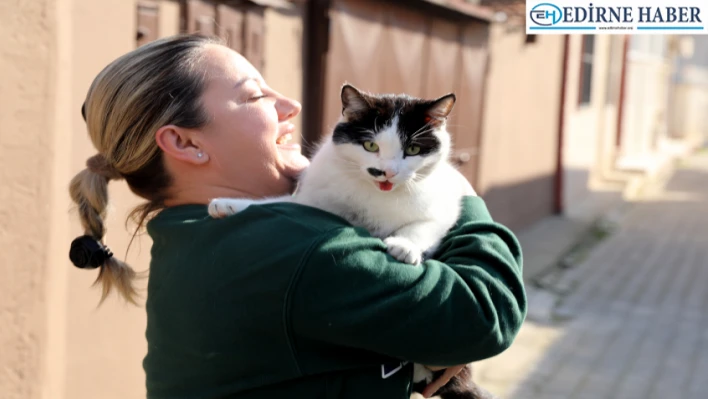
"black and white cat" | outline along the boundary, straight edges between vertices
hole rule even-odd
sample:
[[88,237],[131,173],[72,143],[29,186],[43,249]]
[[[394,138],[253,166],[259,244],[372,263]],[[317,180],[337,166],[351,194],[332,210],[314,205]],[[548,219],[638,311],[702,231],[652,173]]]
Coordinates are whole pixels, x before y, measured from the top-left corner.
[[[210,216],[218,218],[237,213],[249,206],[277,202],[293,202],[318,208],[341,216],[353,225],[366,228],[371,234],[384,240],[389,253],[401,262],[417,265],[427,256],[434,253],[441,239],[457,220],[460,213],[461,200],[464,195],[475,195],[472,187],[448,160],[451,149],[451,138],[446,129],[446,120],[456,101],[454,94],[449,94],[432,101],[403,95],[376,95],[362,92],[350,85],[344,85],[341,92],[343,109],[341,119],[331,135],[321,146],[312,159],[310,165],[300,178],[296,195],[259,200],[220,198],[212,200],[208,207]],[[443,398],[477,398],[477,386],[459,378],[471,378],[471,370],[467,369],[456,379],[451,380],[438,394]],[[424,385],[436,376],[424,366],[415,365],[414,382]]]

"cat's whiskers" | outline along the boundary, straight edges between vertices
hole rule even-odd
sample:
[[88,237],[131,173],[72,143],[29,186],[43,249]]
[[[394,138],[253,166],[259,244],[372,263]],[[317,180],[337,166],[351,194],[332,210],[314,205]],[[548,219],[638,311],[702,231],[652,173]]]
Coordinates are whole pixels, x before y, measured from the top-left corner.
[[[416,137],[427,132],[432,130],[433,128],[430,124],[430,122],[429,122],[425,124],[417,130],[411,134],[411,139]],[[422,130],[426,130],[425,131],[421,133]],[[429,129],[426,128],[431,128]]]
[[370,179],[364,179],[365,175],[361,172],[361,165],[355,161],[345,157],[340,159],[344,162],[340,166],[342,172],[346,173],[352,177],[362,181],[367,181]]
[[435,130],[434,128],[430,128],[422,131],[419,131],[410,136],[410,140],[413,141],[417,139],[417,138],[421,136],[429,133]]

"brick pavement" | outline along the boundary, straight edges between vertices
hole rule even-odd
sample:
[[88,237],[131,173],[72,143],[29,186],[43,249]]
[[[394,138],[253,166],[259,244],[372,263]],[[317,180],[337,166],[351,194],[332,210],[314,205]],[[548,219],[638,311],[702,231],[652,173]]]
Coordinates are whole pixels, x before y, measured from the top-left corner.
[[617,231],[594,249],[582,263],[564,274],[562,284],[577,287],[559,303],[556,314],[569,316],[567,321],[543,324],[528,321],[511,349],[500,356],[476,365],[477,381],[505,399],[669,399],[708,399],[708,153],[704,152],[688,159],[661,190],[649,193],[620,219]]

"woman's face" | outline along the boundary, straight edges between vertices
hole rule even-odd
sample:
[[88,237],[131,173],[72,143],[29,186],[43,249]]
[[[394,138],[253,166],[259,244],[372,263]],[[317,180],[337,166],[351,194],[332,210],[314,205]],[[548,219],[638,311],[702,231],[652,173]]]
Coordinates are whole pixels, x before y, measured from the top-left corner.
[[209,80],[202,97],[203,106],[210,119],[207,125],[201,128],[200,139],[203,151],[208,157],[208,184],[217,185],[236,190],[254,197],[282,195],[290,191],[297,176],[308,164],[308,160],[301,154],[299,145],[288,143],[295,126],[289,121],[301,111],[301,105],[296,101],[285,97],[267,86],[260,73],[241,55],[224,46],[208,45],[204,51],[203,64]]

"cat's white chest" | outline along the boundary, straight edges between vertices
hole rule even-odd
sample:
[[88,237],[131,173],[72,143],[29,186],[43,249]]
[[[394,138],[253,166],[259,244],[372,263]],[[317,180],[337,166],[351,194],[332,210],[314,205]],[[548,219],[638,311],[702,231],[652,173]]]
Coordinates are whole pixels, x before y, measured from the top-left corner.
[[370,181],[357,184],[326,175],[337,171],[319,169],[316,176],[310,175],[306,186],[296,201],[323,209],[341,216],[356,226],[365,228],[373,235],[383,239],[406,225],[423,221],[434,221],[449,225],[453,224],[459,213],[460,189],[449,182],[451,170],[443,166],[423,181],[417,182],[415,187],[398,187],[390,192],[380,191]]
[[431,209],[435,202],[425,198],[417,197],[413,197],[404,193],[397,193],[374,193],[379,195],[372,195],[370,201],[361,205],[360,213],[363,217],[362,223],[373,235],[380,238],[384,238],[389,236],[402,227],[418,221],[427,220],[433,217]]

